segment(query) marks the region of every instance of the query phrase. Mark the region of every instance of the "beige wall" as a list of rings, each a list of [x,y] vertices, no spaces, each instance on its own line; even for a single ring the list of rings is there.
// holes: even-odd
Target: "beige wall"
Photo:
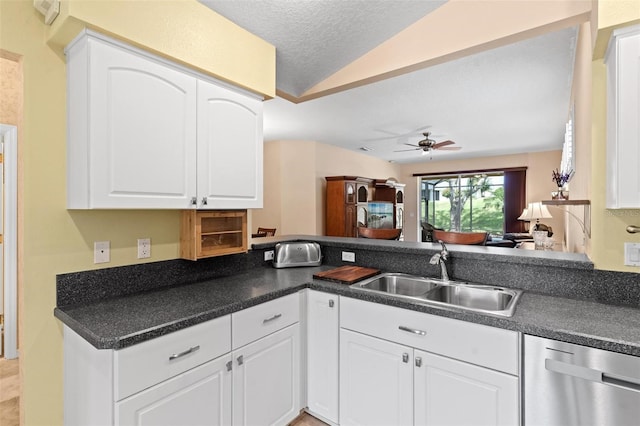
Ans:
[[[275,47],[233,23],[195,0],[167,0],[163,1],[147,0],[124,1],[86,0],[60,1],[60,14],[46,32],[48,43],[58,54],[62,55],[62,49],[85,27],[105,33],[190,67],[269,97],[275,96]]]
[[[551,171],[560,165],[561,157],[561,151],[540,152],[459,160],[415,163],[402,165],[399,180],[407,184],[405,191],[406,223],[405,240],[410,241],[420,241],[420,232],[418,212],[418,178],[412,175],[416,173],[435,173],[468,170],[495,169],[514,167],[527,167],[527,202],[532,202],[550,198],[550,193],[556,189],[551,177]],[[560,242],[564,239],[564,228],[562,215],[550,211],[554,218],[544,220],[545,224],[552,226],[555,240]]]
[[[576,52],[571,100],[574,110],[575,175],[569,184],[571,199],[591,200],[591,181],[590,176],[592,175],[591,160],[591,92],[592,81],[591,64],[592,44],[590,23],[580,25],[576,47]],[[574,252],[584,252],[591,256],[591,241],[588,232],[584,232],[577,220],[567,214],[565,218],[565,226],[567,237],[567,250]],[[586,223],[585,226],[589,227],[588,219],[591,206],[566,206],[562,208],[572,213]]]
[[[152,256],[148,262],[177,258],[179,253],[179,211],[67,211],[65,198],[66,142],[66,79],[64,57],[47,44],[48,28],[30,0],[14,1],[0,1],[0,48],[23,63],[24,101],[22,124],[18,123],[20,166],[23,173],[20,189],[23,208],[19,214],[19,226],[24,229],[20,254],[23,264],[19,285],[23,292],[20,358],[23,371],[23,385],[24,423],[30,425],[62,425],[62,326],[52,315],[56,304],[55,283],[56,274],[97,268],[93,263],[93,241],[111,240],[111,263],[99,267],[108,267],[139,263],[135,248],[137,238],[150,237],[152,242]],[[161,35],[148,25],[139,25],[142,17],[150,22],[171,22],[173,17],[167,10],[179,8],[192,10],[186,1],[146,3],[145,14],[137,14],[134,19],[122,15],[130,2],[88,2],[82,6],[88,14],[95,5],[102,26],[143,33],[149,39],[157,39],[156,50],[162,50],[165,42],[174,34],[178,39],[185,28],[164,28]],[[221,56],[235,64],[224,69],[256,67],[262,69],[258,61],[263,55],[249,43],[243,43],[238,52]],[[217,43],[237,46],[238,40],[234,32],[216,31]],[[201,23],[205,12],[215,16],[213,12],[197,7],[199,16],[191,17]],[[193,40],[189,47],[202,54],[199,38]],[[160,3],[173,4],[173,8],[157,7]],[[216,49],[206,52],[207,57],[216,56]],[[108,14],[104,9],[105,5],[111,6]],[[254,87],[255,91],[262,92],[264,88]]]
[[[604,51],[595,51],[595,58],[591,65],[592,79],[592,110],[591,168],[592,172],[590,177],[592,206],[591,210],[592,226],[591,258],[595,265],[599,269],[633,272],[640,272],[637,267],[624,266],[624,242],[640,242],[640,234],[628,234],[625,230],[627,225],[640,225],[640,210],[634,209],[611,210],[605,208],[606,180],[606,92],[606,67],[602,58]],[[636,0],[605,0],[598,3],[599,21],[597,39],[597,45],[606,45],[612,29],[640,22],[640,8]]]
[[[299,234],[315,234],[315,227],[316,219],[314,175],[315,167],[315,143],[306,141],[275,141],[264,144],[264,208],[251,211],[255,231],[259,227],[277,228],[276,235]]]
[[[273,141],[265,144],[265,155],[264,172],[265,186],[264,209],[251,211],[255,226],[279,227],[278,234],[293,234],[324,235],[325,200],[326,176],[336,176],[345,175],[384,179],[398,176],[398,166],[373,157],[330,145],[311,141]]]

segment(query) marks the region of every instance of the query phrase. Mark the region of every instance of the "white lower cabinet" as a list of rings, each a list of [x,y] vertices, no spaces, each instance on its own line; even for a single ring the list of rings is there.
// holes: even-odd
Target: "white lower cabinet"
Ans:
[[[68,327],[64,326],[64,424],[81,426],[92,425],[180,426],[213,425],[286,425],[298,415],[301,409],[300,384],[300,334],[299,315],[300,293],[294,293],[232,314],[199,324],[119,350],[97,349]]]
[[[519,333],[435,316],[388,306],[340,297],[340,425],[454,425],[461,426],[484,425],[518,425],[520,421],[520,398],[518,373]]]
[[[233,375],[233,424],[245,426],[256,425],[285,425],[298,416],[300,409],[300,375],[299,324],[297,323],[234,351],[233,356],[235,361]]]
[[[232,375],[228,365],[231,361],[231,353],[219,358],[143,391],[117,403],[115,407],[116,425],[156,426],[163,425],[169,426],[176,425],[189,426],[210,425],[223,426],[231,424],[232,407],[231,403]]]
[[[414,413],[416,425],[515,425],[519,424],[518,378],[504,373],[421,351],[414,350]]]
[[[295,293],[120,350],[98,350],[69,328],[64,326],[64,425],[230,425],[247,426],[286,425],[298,416],[302,408],[332,425],[395,425],[520,425],[519,357],[520,339],[519,333],[320,292],[307,289],[305,298]],[[304,354],[300,342],[306,343]]]
[[[338,390],[339,386],[339,296],[312,290],[309,290],[307,296],[307,334],[306,339],[307,347],[307,406],[310,413],[326,421],[337,424],[338,420],[339,396]]]
[[[360,425],[364,426],[385,425],[409,426],[413,424],[413,381],[412,350],[404,346],[350,331],[341,328],[340,333],[340,425]]]

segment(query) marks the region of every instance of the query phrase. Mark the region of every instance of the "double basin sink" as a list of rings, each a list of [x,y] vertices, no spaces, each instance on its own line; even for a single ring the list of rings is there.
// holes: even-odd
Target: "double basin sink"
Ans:
[[[351,288],[380,293],[417,301],[438,306],[459,308],[467,310],[509,317],[514,314],[517,302],[522,294],[522,290],[493,286],[441,280],[398,273],[385,273],[351,285]]]

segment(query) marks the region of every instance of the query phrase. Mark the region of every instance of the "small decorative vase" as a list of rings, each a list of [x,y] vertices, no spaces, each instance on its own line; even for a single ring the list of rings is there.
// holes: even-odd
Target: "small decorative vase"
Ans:
[[[551,193],[553,201],[554,200],[568,200],[569,198],[569,191],[566,190],[562,187],[558,187],[558,191],[555,191]]]

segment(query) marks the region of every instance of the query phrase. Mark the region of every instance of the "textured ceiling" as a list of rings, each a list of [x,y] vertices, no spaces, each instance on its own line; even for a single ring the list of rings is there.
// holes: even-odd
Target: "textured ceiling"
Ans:
[[[565,126],[568,116],[577,30],[573,27],[550,33],[396,77],[296,104],[279,97],[265,102],[264,121],[264,140],[311,140],[359,151],[361,146],[370,149],[366,154],[390,161],[403,162],[435,161],[558,149],[562,148]],[[279,90],[297,95],[333,73],[445,2],[392,0],[374,1],[341,0],[281,1],[239,1],[201,0],[206,5],[277,47],[277,86]],[[437,151],[423,156],[421,151],[395,152],[408,148],[404,143],[416,144],[424,130],[432,131],[435,141],[454,140],[462,149],[458,151]]]
[[[443,4],[446,0],[435,1],[413,0],[261,0],[200,0],[208,7],[276,47],[276,86],[278,90],[297,97],[305,91]]]

